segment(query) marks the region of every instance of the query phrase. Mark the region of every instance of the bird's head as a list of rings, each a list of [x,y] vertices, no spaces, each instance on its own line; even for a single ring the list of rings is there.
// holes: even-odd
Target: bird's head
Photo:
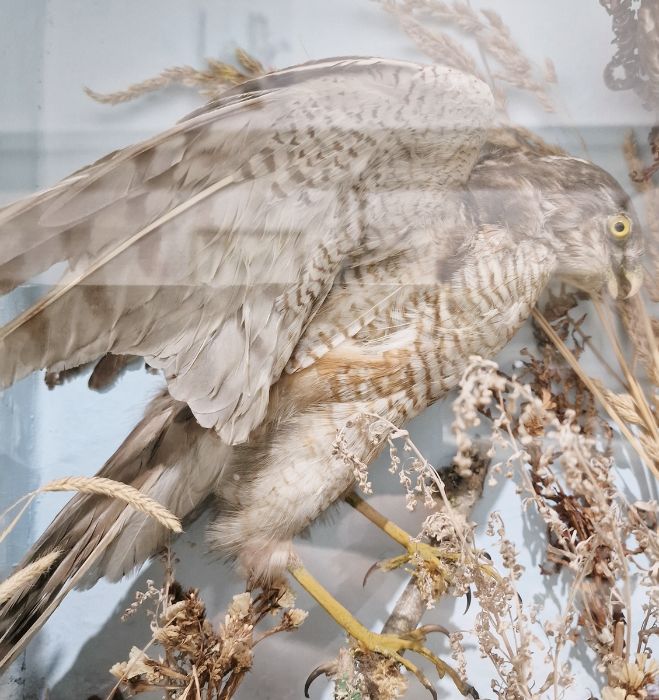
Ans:
[[[640,225],[629,196],[610,174],[589,162],[576,158],[557,156],[545,159],[549,168],[555,171],[554,180],[549,187],[544,186],[546,226],[552,238],[559,263],[557,273],[559,278],[589,293],[597,293],[606,286],[613,298],[629,298],[640,289],[643,277],[641,263],[643,244]]]
[[[496,214],[516,236],[536,237],[553,249],[557,260],[556,274],[559,278],[591,294],[597,294],[606,287],[615,298],[627,298],[639,291],[642,281],[641,261],[643,246],[640,224],[629,197],[616,180],[604,170],[587,161],[567,156],[532,156],[518,152],[494,155],[482,163],[485,171],[477,176],[484,188],[488,171],[495,166],[499,176],[496,202],[491,196],[488,215]]]

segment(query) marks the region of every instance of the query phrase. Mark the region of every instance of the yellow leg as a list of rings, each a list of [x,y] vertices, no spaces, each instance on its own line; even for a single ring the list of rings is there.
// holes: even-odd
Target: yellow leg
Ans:
[[[471,694],[475,697],[479,697],[474,689],[463,681],[453,669],[438,658],[424,645],[425,635],[422,629],[412,631],[409,635],[399,636],[388,634],[378,634],[367,629],[320,584],[297,560],[289,564],[289,572],[295,579],[346,632],[357,641],[362,650],[378,653],[399,663],[416,676],[419,680],[431,693],[436,700],[437,695],[433,687],[419,668],[407,659],[401,656],[401,652],[408,651],[417,653],[433,663],[440,677],[447,675],[451,678],[460,692],[464,695]]]
[[[358,511],[393,539],[407,549],[409,549],[412,543],[412,539],[408,533],[399,527],[376,510],[353,491],[345,497],[346,502]]]
[[[377,568],[385,571],[397,568],[411,561],[421,560],[432,573],[438,574],[448,583],[449,571],[441,561],[455,561],[459,559],[459,553],[441,549],[426,543],[416,541],[404,530],[388,519],[371,506],[353,491],[345,497],[346,502],[407,550],[407,554],[377,563]],[[482,563],[480,569],[487,575],[498,581],[501,580],[494,567]]]

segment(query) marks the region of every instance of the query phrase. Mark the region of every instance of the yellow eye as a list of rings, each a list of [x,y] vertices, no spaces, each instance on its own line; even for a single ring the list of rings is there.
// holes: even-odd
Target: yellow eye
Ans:
[[[609,217],[608,224],[608,228],[611,235],[615,238],[621,240],[627,237],[631,231],[631,220],[624,214]]]

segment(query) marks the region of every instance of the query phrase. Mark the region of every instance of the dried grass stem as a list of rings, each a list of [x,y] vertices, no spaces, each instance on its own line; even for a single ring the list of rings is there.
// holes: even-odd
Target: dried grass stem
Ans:
[[[640,442],[633,434],[618,412],[611,404],[599,387],[585,372],[572,352],[563,341],[543,315],[538,309],[534,309],[533,316],[541,328],[554,344],[575,373],[604,409],[636,452],[652,471],[655,477],[659,478],[659,469],[654,461],[648,454]]]
[[[6,603],[13,595],[17,590],[21,590],[29,586],[38,579],[43,574],[48,571],[51,567],[58,559],[61,553],[56,550],[42,557],[26,566],[15,573],[1,583],[0,584],[0,605]]]

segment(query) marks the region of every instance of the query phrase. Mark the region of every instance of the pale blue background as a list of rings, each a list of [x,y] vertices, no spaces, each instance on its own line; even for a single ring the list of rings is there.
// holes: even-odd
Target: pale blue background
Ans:
[[[0,196],[4,202],[52,182],[104,153],[163,129],[200,103],[193,91],[174,89],[114,108],[96,104],[83,94],[82,85],[110,92],[179,64],[202,65],[205,55],[228,59],[239,45],[269,65],[279,67],[329,55],[370,54],[413,59],[422,58],[391,16],[368,0],[244,0],[240,2],[189,0],[0,0]],[[527,126],[546,130],[583,156],[576,130],[589,146],[589,156],[625,178],[619,147],[625,128],[653,122],[632,94],[608,92],[601,74],[612,53],[609,18],[596,0],[505,0],[472,3],[498,9],[526,53],[539,65],[549,56],[558,69],[558,114],[548,116],[526,95],[512,96],[512,112]],[[29,377],[0,398],[0,509],[52,478],[75,474],[92,475],[138,421],[148,397],[159,387],[159,379],[136,370],[124,378],[118,388],[104,395],[88,392],[85,377],[49,393],[40,376]],[[115,585],[102,583],[89,592],[71,594],[11,672],[0,681],[0,698],[34,698],[48,685],[52,698],[84,698],[109,688],[108,666],[127,657],[129,647],[148,639],[145,617],[123,624],[117,618],[147,578],[160,579],[161,569],[156,563],[136,577]],[[311,570],[366,624],[379,627],[405,581],[403,574],[374,575],[366,590],[361,589],[362,574],[374,560],[399,553],[394,544],[345,506],[329,524],[318,526],[298,549]],[[312,613],[299,634],[272,638],[259,647],[254,669],[238,696],[244,700],[285,700],[301,698],[303,681],[310,670],[334,655],[344,634],[302,593],[297,603]],[[537,521],[524,519],[512,484],[490,488],[473,516],[481,524],[493,508],[502,510],[529,572],[521,592],[526,601],[549,596],[549,607],[564,594],[564,585],[537,573],[544,549]],[[176,543],[178,577],[184,585],[199,585],[213,615],[242,587],[226,568],[204,556],[203,523],[198,523]],[[41,497],[0,552],[1,574],[5,575],[66,500],[66,494]],[[413,423],[413,437],[434,464],[446,463],[450,451],[450,412],[447,406],[430,411]],[[402,508],[396,479],[376,468],[374,504],[414,532],[423,514],[410,515]],[[426,618],[455,628],[468,627],[476,606],[463,618],[464,601],[446,601]],[[589,678],[592,662],[574,657],[581,683],[568,697],[585,698],[598,684]],[[490,667],[473,653],[476,685],[487,697]],[[1,309],[5,319],[32,292],[28,289]],[[505,355],[510,359],[531,338],[525,329]],[[458,697],[449,683],[441,683],[439,697]],[[330,696],[318,680],[311,697]],[[409,697],[426,698],[427,694],[413,683]],[[447,651],[439,637],[431,646]]]

